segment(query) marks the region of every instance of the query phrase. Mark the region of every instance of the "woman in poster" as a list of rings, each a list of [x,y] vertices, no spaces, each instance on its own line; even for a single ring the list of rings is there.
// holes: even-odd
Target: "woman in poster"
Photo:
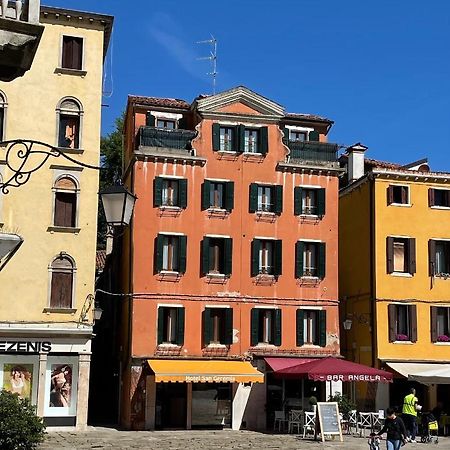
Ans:
[[[53,367],[51,378],[50,407],[70,407],[71,397],[71,392],[72,370],[71,366],[67,365],[58,365]]]
[[[13,393],[17,393],[21,398],[29,398],[31,390],[31,374],[25,367],[21,366],[12,366],[10,373],[10,385],[8,390]]]

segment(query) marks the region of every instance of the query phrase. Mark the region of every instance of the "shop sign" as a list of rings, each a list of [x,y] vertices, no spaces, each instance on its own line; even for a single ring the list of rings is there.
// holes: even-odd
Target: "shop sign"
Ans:
[[[204,375],[192,376],[188,375],[185,378],[186,383],[187,382],[202,383],[212,382],[221,383],[234,383],[237,379],[233,376],[228,376]]]
[[[323,381],[353,381],[374,382],[378,382],[382,381],[381,377],[378,375],[354,375],[350,374],[348,375],[330,375],[322,376],[318,377],[318,380]]]
[[[41,353],[39,352],[47,353],[51,352],[52,348],[52,343],[48,341],[0,341],[0,353]]]

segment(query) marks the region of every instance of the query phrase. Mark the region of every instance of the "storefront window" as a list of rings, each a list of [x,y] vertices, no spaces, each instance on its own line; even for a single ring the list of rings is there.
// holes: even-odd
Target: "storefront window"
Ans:
[[[231,384],[225,383],[199,383],[192,386],[192,427],[201,428],[218,428],[231,426]]]

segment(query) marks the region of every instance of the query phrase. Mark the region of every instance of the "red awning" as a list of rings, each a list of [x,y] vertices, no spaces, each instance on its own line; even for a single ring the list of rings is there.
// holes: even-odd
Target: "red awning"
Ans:
[[[308,363],[315,360],[310,358],[294,358],[272,357],[264,358],[266,362],[274,372],[302,364]]]
[[[385,383],[392,382],[393,376],[390,372],[372,368],[364,365],[331,357],[315,360],[304,364],[300,364],[275,371],[275,375],[281,378],[307,378],[314,381],[354,381],[377,382],[381,382]]]

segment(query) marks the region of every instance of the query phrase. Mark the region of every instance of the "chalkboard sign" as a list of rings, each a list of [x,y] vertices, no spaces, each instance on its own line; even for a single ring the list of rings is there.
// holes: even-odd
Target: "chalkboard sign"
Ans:
[[[339,435],[341,443],[343,440],[339,412],[338,404],[335,402],[317,402],[317,413],[319,418],[320,428],[323,443],[325,440],[325,435]]]

